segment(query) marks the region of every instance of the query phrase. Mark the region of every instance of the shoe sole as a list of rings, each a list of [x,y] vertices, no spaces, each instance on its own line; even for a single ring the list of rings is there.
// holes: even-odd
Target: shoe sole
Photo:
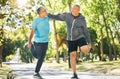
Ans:
[[[44,79],[46,78],[42,78],[35,76],[32,78],[37,79]]]
[[[80,79],[78,78],[70,78],[73,79]]]

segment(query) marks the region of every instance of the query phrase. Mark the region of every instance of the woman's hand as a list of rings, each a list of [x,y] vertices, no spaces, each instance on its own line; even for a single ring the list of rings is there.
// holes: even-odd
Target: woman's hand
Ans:
[[[32,43],[30,42],[29,42],[27,47],[30,48],[31,48]]]

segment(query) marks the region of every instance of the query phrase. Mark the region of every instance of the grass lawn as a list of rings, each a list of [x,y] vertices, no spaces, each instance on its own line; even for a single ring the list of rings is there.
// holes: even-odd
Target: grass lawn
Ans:
[[[10,70],[10,68],[9,70],[7,65],[3,65],[3,67],[0,67],[0,79],[7,79],[7,74]]]
[[[77,71],[84,72],[97,73],[101,73],[109,75],[118,75],[120,76],[120,65],[120,60],[116,61],[108,61],[104,62],[98,61],[90,62],[92,61],[79,62],[77,65]],[[68,63],[63,62],[61,63],[57,63],[53,62],[55,63],[45,63],[48,64],[49,67],[55,68],[63,70],[72,70],[68,68]],[[116,72],[116,73],[113,74],[113,71]],[[115,71],[119,71],[119,72],[117,72]]]
[[[120,61],[114,61],[108,62],[110,61],[105,62],[102,62],[98,61],[100,62],[97,61],[95,62],[84,62],[80,64],[77,65],[78,71],[89,72],[102,73],[110,75],[111,73],[111,71],[116,70],[120,70]],[[118,75],[117,72],[116,75]],[[114,75],[115,75],[115,74],[114,73]],[[120,75],[120,74],[119,73],[119,75]]]

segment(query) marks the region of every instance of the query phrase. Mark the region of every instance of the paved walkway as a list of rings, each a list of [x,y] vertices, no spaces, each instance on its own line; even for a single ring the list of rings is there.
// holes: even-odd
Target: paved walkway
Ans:
[[[11,63],[10,68],[14,70],[14,74],[16,74],[16,78],[14,79],[34,79],[33,76],[35,65],[36,64],[12,64]],[[46,79],[70,79],[71,75],[72,77],[72,72],[68,71],[59,70],[50,68],[45,65],[47,64],[43,64],[41,71],[41,75]],[[101,74],[92,73],[78,72],[78,75],[80,79],[120,79],[120,76],[108,76]]]

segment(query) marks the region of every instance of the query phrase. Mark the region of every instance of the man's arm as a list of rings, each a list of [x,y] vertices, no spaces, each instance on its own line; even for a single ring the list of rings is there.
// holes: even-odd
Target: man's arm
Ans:
[[[48,17],[56,20],[65,21],[65,14],[59,14],[55,15],[48,13]]]
[[[84,31],[85,36],[87,41],[91,48],[91,43],[90,34],[89,34],[86,22],[85,18],[83,21]]]

